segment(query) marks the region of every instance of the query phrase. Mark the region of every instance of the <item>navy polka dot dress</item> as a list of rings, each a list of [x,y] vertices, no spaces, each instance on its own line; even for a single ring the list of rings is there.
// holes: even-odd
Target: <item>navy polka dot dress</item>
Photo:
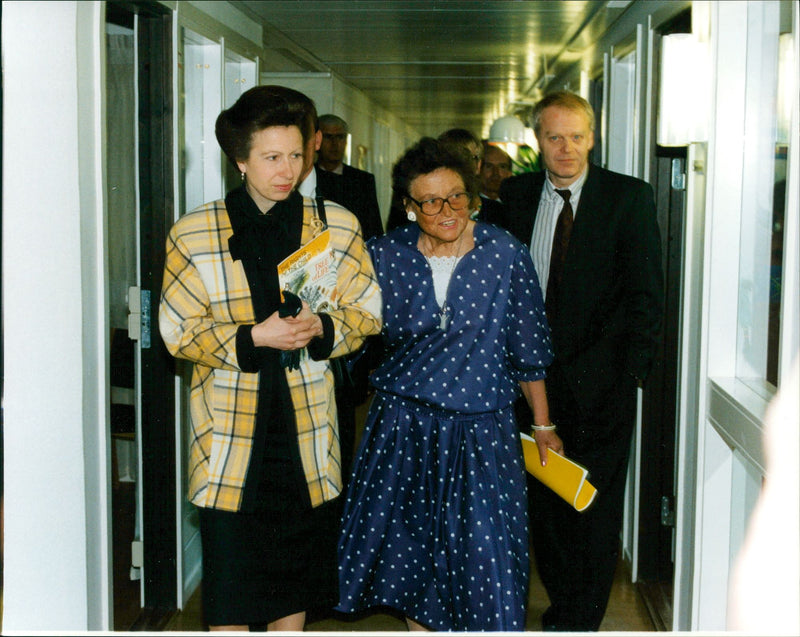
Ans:
[[[518,381],[541,379],[553,357],[538,280],[526,248],[509,234],[491,225],[479,223],[474,226],[475,248],[461,258],[452,274],[447,297],[453,316],[446,330],[441,329],[430,266],[416,247],[420,229],[413,223],[372,241],[369,246],[383,295],[384,334],[389,354],[370,380],[376,388],[347,496],[339,545],[340,611],[351,612],[374,606],[390,606],[435,630],[484,631],[522,631],[524,626],[529,573],[526,478],[512,405],[519,393]]]

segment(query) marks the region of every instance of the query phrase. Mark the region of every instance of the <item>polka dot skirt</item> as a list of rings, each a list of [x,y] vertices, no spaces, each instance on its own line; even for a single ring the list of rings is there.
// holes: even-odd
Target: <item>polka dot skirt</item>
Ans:
[[[415,620],[436,630],[487,631],[523,631],[529,574],[526,481],[512,409],[493,414],[455,415],[381,393],[374,398],[345,507],[339,546],[340,611],[355,611],[377,605],[394,607]]]

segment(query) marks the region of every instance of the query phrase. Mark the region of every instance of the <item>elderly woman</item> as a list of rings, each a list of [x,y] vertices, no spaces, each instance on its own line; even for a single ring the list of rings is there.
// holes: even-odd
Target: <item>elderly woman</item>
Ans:
[[[216,131],[220,146],[241,174],[242,184],[221,200],[208,203],[180,218],[169,233],[159,319],[162,338],[174,356],[192,361],[189,497],[199,510],[203,557],[203,604],[206,621],[213,630],[246,630],[248,626],[282,630],[302,630],[307,608],[333,605],[337,602],[336,543],[342,487],[333,376],[328,359],[357,350],[366,336],[380,331],[380,294],[355,216],[328,201],[326,219],[335,277],[335,302],[324,312],[314,313],[306,302],[289,309],[289,294],[282,299],[277,265],[325,229],[314,204],[294,191],[303,167],[303,150],[314,127],[307,124],[306,96],[282,87],[259,86],[248,91],[218,117]]]
[[[465,153],[469,163],[476,175],[480,175],[480,170],[483,152],[482,142],[469,130],[461,128],[450,128],[441,133],[436,139],[441,142]],[[387,225],[387,232],[405,225],[409,222],[404,203],[401,195],[394,190]],[[480,210],[483,205],[478,205],[473,208],[472,217],[476,218],[480,217]],[[482,199],[477,200],[482,204]]]
[[[340,572],[340,610],[348,612],[380,605],[403,611],[410,629],[514,631],[524,630],[529,573],[526,478],[513,404],[521,389],[532,407],[541,460],[545,460],[548,447],[561,451],[561,442],[550,423],[543,379],[552,354],[539,284],[528,250],[506,232],[491,225],[469,220],[479,198],[476,172],[464,155],[441,141],[425,138],[406,152],[393,169],[393,188],[403,201],[411,223],[368,243],[382,292],[386,357],[370,379],[376,389],[346,499],[339,548]]]

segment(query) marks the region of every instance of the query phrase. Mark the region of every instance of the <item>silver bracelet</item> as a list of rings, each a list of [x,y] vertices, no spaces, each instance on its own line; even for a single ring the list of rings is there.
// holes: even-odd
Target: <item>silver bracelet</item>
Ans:
[[[551,424],[547,426],[542,426],[532,425],[532,430],[535,431],[552,431],[556,429],[556,425],[552,424]]]

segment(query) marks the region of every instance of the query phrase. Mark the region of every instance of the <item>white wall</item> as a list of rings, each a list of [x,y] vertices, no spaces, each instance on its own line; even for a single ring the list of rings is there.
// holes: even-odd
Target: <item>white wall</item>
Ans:
[[[105,354],[95,346],[104,294],[96,282],[103,269],[95,248],[102,215],[97,211],[97,175],[83,168],[96,162],[93,130],[100,124],[93,95],[98,76],[94,31],[100,27],[100,2],[4,2],[2,8],[3,74],[3,229],[4,413],[5,531],[3,599],[3,631],[102,629],[107,626],[108,610],[105,604],[109,584],[100,565],[107,548],[107,489],[105,485],[107,442],[100,426],[98,367]]]

